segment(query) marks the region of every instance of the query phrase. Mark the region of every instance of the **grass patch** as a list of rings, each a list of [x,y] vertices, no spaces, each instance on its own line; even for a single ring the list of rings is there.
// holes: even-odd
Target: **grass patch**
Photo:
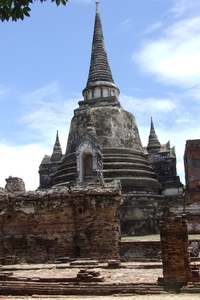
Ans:
[[[159,234],[155,234],[153,235],[137,236],[130,236],[122,237],[121,240],[124,241],[149,241],[156,240],[160,240],[160,236]]]
[[[159,234],[155,234],[153,235],[137,236],[130,236],[122,237],[121,240],[124,241],[158,241],[160,240],[160,236]],[[200,234],[190,234],[189,237],[189,239],[200,239]]]

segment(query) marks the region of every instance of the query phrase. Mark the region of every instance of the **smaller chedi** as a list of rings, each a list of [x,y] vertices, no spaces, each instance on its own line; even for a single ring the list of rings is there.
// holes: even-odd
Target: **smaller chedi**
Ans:
[[[176,162],[176,158],[175,147],[170,148],[170,141],[164,144],[161,144],[158,139],[157,135],[154,128],[153,119],[151,118],[150,132],[149,136],[148,145],[143,149],[146,151],[146,155],[147,159],[152,167],[157,176],[158,181],[161,183],[163,190],[163,194],[166,200],[170,201],[171,200],[177,200],[183,198],[183,185],[180,181],[179,175],[177,177]]]
[[[61,164],[63,156],[58,134],[58,131],[57,131],[55,143],[53,149],[52,155],[45,155],[44,158],[43,158],[39,168],[40,180],[40,187],[42,187],[44,189],[51,188],[53,184],[52,183],[52,179],[53,175]]]

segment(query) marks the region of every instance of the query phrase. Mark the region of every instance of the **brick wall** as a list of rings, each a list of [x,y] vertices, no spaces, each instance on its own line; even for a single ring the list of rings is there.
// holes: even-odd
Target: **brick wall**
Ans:
[[[184,210],[187,215],[188,223],[188,229],[189,233],[200,233],[200,227],[199,223],[200,213],[200,140],[187,140],[186,143],[184,157],[185,172],[186,186],[184,198],[184,206],[185,204]]]
[[[122,201],[121,194],[121,190],[118,181],[104,186],[96,184],[83,187],[79,186],[73,187],[70,192],[67,187],[53,188],[49,190],[40,190],[33,192],[25,192],[25,191],[9,193],[2,190],[0,192],[0,257],[15,256],[17,260],[32,263],[47,262],[52,262],[62,257],[87,257],[99,259],[111,258],[109,259],[119,258],[119,223],[117,217],[117,210]]]
[[[151,260],[155,260],[160,259],[161,255],[161,245],[160,241],[140,241],[138,236],[138,241],[123,241],[123,239],[120,243],[120,247],[121,259],[125,261],[134,261]]]
[[[194,189],[200,187],[200,140],[187,140],[186,143],[185,148],[184,159],[185,171],[186,187],[189,188]]]

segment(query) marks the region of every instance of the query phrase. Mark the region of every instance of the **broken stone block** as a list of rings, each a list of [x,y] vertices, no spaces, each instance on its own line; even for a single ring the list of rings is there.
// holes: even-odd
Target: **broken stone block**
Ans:
[[[93,282],[91,281],[100,282],[104,281],[104,277],[102,276],[100,276],[100,272],[98,271],[92,270],[82,269],[78,272],[77,277],[77,279],[82,281],[86,281]]]
[[[121,265],[121,261],[119,260],[109,260],[108,263],[108,268],[119,268]]]
[[[24,182],[21,178],[9,176],[10,177],[6,179],[6,184],[5,189],[7,192],[11,192],[12,193],[18,191],[25,191],[25,186]]]

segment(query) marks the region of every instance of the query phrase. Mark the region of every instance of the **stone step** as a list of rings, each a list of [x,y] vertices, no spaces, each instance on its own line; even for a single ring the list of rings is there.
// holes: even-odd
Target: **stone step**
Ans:
[[[128,169],[147,170],[145,171],[149,170],[151,172],[152,172],[152,168],[149,166],[145,164],[135,163],[131,161],[129,162],[125,162],[121,160],[118,162],[114,161],[104,162],[104,168],[105,170],[110,168],[113,169]]]
[[[0,281],[0,295],[83,295],[91,295],[95,296],[100,295],[104,296],[109,295],[116,295],[120,296],[136,294],[141,295],[149,295],[166,294],[169,292],[173,292],[178,290],[179,293],[199,293],[200,289],[199,285],[194,285],[182,287],[173,286],[167,287],[160,286],[155,283],[143,283],[139,284],[129,283],[121,284],[123,283],[115,283],[107,284],[99,282],[97,285],[94,281],[92,284],[89,282],[80,282],[76,283],[64,282],[53,282],[51,279],[47,282],[41,282],[36,280],[31,282],[22,278],[17,281]]]
[[[140,177],[140,181],[141,179],[141,177],[145,177],[156,178],[156,174],[152,172],[144,170],[125,169],[124,169],[107,169],[103,170],[103,175],[108,177],[110,178],[111,176],[114,177],[113,175],[115,175],[117,177],[121,175],[131,177]]]
[[[73,173],[73,175],[75,171],[76,173],[76,165],[72,166],[66,165],[64,166],[67,167],[64,169],[62,169],[58,172],[59,174],[60,175],[64,175],[62,174],[66,175],[67,174],[70,173],[68,174]],[[66,169],[67,168],[67,173],[66,173]]]
[[[134,156],[130,155],[125,155],[127,154],[121,155],[117,154],[113,155],[106,155],[108,154],[104,155],[104,162],[118,162],[122,161],[127,162],[139,163],[144,164],[148,166],[149,165],[148,161],[144,158]]]
[[[101,295],[128,294],[161,294],[166,293],[163,287],[156,284],[146,283],[137,284],[131,283],[114,283],[108,284],[100,282],[97,283],[93,282],[92,283],[88,282],[78,282],[74,283],[66,282],[56,282],[52,281],[44,282],[40,282],[39,280],[31,281],[27,281],[26,277],[25,279],[21,278],[20,280],[12,281],[0,281],[0,295],[35,295],[33,294],[42,295]]]
[[[136,195],[137,193],[137,191],[141,191],[142,190],[144,194],[148,193],[148,189],[150,192],[152,196],[152,190],[155,189],[157,190],[160,187],[158,181],[154,178],[147,177],[143,177],[142,186],[141,183],[141,177],[131,177],[121,176],[123,175],[116,177],[111,176],[109,177],[105,176],[104,178],[105,182],[111,182],[117,179],[118,180],[120,180],[125,193],[127,189],[130,189],[131,192],[133,192],[133,188],[134,186],[134,191]],[[135,194],[134,193],[130,193],[133,194]]]
[[[74,181],[74,178],[75,172],[71,172],[73,173],[62,174],[64,175],[59,175],[59,173],[57,173],[56,180],[55,179],[55,184],[56,184],[59,178],[59,182],[65,182]]]
[[[107,148],[103,148],[103,154],[110,155],[131,155],[141,157],[145,157],[143,150],[142,151],[136,150],[134,150],[130,148],[121,148],[105,147]]]

